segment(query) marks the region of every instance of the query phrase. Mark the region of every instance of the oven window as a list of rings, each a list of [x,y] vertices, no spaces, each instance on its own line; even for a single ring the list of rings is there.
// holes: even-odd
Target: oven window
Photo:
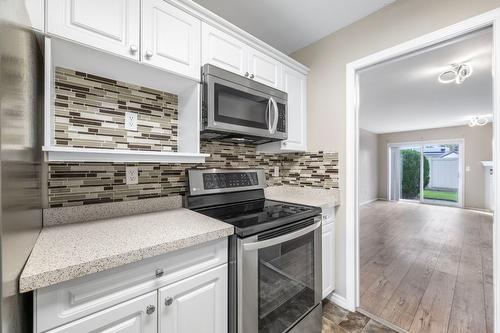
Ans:
[[[273,246],[258,250],[258,262],[259,266],[258,281],[259,333],[264,333],[284,332],[289,328],[315,305],[315,293],[314,289],[315,283],[314,252],[314,231],[301,237]]]
[[[226,123],[248,127],[263,129],[268,129],[268,116],[267,111],[268,99],[260,96],[258,96],[244,92],[219,84],[214,84],[214,91],[215,112],[214,116],[215,120]]]

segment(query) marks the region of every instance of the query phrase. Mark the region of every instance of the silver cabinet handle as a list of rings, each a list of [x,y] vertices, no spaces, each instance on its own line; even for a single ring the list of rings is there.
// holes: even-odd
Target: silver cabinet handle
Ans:
[[[271,96],[270,101],[274,109],[274,115],[273,124],[271,128],[270,129],[270,133],[273,134],[276,132],[278,121],[279,116],[279,112],[277,104],[274,98],[272,97]]]
[[[146,309],[146,314],[150,315],[154,313],[156,308],[154,305],[148,305]]]
[[[313,231],[321,226],[321,220],[311,225],[304,228],[284,235],[269,239],[250,243],[243,244],[243,251],[250,251],[268,247],[275,245],[297,238],[306,234]]]
[[[246,72],[245,75],[245,77],[248,77],[249,76],[249,72]]]
[[[169,306],[173,304],[173,297],[169,297],[171,296],[165,298],[165,306]]]
[[[158,278],[162,276],[163,276],[164,272],[164,270],[160,268],[158,268],[157,270],[156,268],[155,275]]]
[[[137,45],[133,44],[131,45],[130,46],[130,51],[133,55],[134,54],[138,51],[138,49]]]
[[[147,58],[151,58],[153,56],[153,52],[150,50],[146,50],[145,54]]]
[[[254,79],[255,75],[254,77],[254,74],[251,74],[250,77],[250,79]]]

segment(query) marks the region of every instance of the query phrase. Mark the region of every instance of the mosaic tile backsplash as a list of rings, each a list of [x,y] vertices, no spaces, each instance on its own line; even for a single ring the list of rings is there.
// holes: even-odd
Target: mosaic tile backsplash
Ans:
[[[162,151],[176,151],[178,138],[178,99],[177,95],[113,80],[86,73],[79,72],[58,67],[55,71],[54,135],[55,145],[84,148],[93,148]],[[125,129],[125,112],[132,112],[137,114],[137,131],[129,131]]]
[[[268,185],[287,185],[319,187],[329,189],[338,187],[338,155],[334,153],[309,153],[265,154],[256,152],[256,147],[238,144],[224,143],[202,142],[202,152],[211,154],[204,164],[108,163],[48,163],[48,202],[50,207],[74,206],[98,203],[116,202],[175,195],[183,195],[186,187],[186,169],[195,167],[200,168],[260,168],[266,171]],[[178,101],[176,95],[88,74],[57,67],[55,84],[55,145],[76,147],[166,151],[176,151],[178,138]],[[124,117],[127,110],[138,114],[138,131],[127,131],[124,127]],[[137,166],[139,173],[139,183],[135,185],[127,185],[125,179],[125,166]],[[279,177],[273,176],[274,166],[280,167]]]
[[[257,153],[255,146],[250,146],[220,143],[203,143],[201,151],[212,154],[203,165],[195,164],[158,164],[154,163],[144,164],[84,163],[49,163],[48,191],[50,207],[72,206],[97,203],[114,202],[173,195],[183,195],[186,187],[186,169],[191,167],[206,168],[260,168],[266,171],[268,185],[289,185],[318,187],[327,189],[338,188],[338,153],[323,153],[263,154]],[[125,180],[125,167],[127,166],[138,166],[139,176],[139,185],[126,185]],[[280,167],[280,176],[275,178],[272,174],[275,165]]]

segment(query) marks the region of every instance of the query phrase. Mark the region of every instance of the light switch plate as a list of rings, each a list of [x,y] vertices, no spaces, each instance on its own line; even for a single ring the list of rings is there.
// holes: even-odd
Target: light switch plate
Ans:
[[[274,166],[273,177],[279,177],[279,166]]]
[[[138,168],[136,167],[126,167],[126,183],[127,185],[131,185],[138,184]]]
[[[133,131],[137,131],[137,113],[129,112],[125,112],[125,129],[128,130]]]

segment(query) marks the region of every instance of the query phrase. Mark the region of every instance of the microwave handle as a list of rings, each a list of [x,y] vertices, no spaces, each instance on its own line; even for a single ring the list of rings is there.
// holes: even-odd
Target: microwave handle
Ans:
[[[274,98],[272,96],[269,100],[271,103],[273,107],[274,111],[274,115],[272,127],[271,126],[270,133],[273,134],[276,132],[276,131],[278,123],[279,113],[278,107],[276,102]]]
[[[271,99],[269,99],[266,108],[266,123],[268,127],[269,132],[272,133],[272,130],[270,116],[270,109]]]
[[[302,236],[306,234],[315,230],[321,226],[321,220],[304,228],[284,235],[269,239],[250,243],[243,244],[244,251],[250,251],[265,248],[289,241]]]

